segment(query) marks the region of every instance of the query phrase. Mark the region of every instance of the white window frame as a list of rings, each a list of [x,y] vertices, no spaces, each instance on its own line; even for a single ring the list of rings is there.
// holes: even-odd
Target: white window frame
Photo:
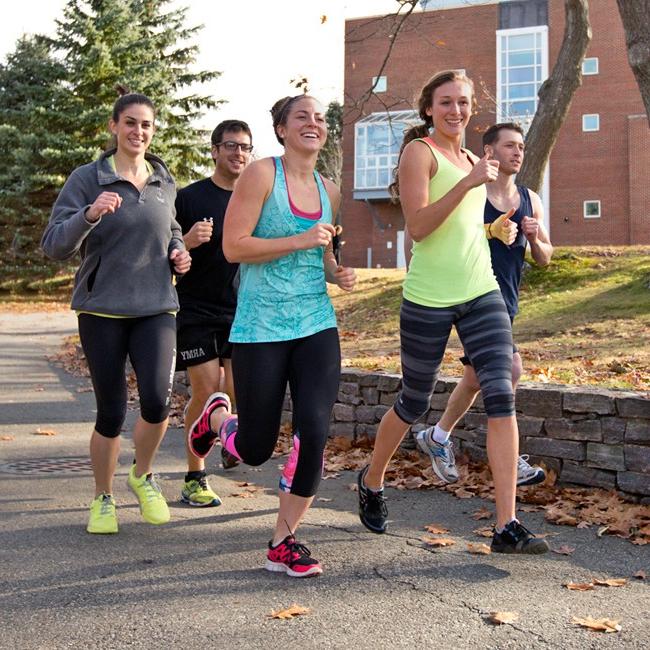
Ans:
[[[599,74],[599,57],[588,57],[583,59],[581,67],[583,76],[590,76]],[[595,71],[585,71],[585,64],[588,62],[595,62]]]
[[[600,130],[600,125],[599,114],[582,114],[582,132],[596,132]],[[595,128],[588,128],[586,124],[586,120],[590,118],[596,118],[596,123]]]
[[[601,210],[601,200],[585,200],[583,203],[583,218],[590,219],[601,218],[602,213]],[[587,204],[597,204],[598,208],[598,214],[587,215]]]
[[[548,55],[548,25],[520,28],[496,30],[496,51],[497,91],[496,95],[497,111],[497,122],[511,121],[520,119],[520,116],[511,116],[505,113],[503,109],[504,100],[502,92],[502,86],[504,85],[503,72],[501,61],[503,52],[506,51],[503,46],[506,37],[513,36],[533,34],[541,36],[541,76],[539,82],[540,86],[548,77],[549,72]],[[522,101],[534,101],[535,112],[538,106],[539,100],[537,94],[539,87],[538,87],[534,97]],[[521,124],[526,132],[534,115],[534,111],[526,121]],[[522,84],[538,83],[535,81],[531,82],[520,82]]]
[[[367,130],[369,126],[376,125],[389,125],[392,123],[401,123],[408,125],[422,123],[416,111],[411,110],[372,113],[358,121],[355,125],[354,162],[354,190],[366,191],[371,190],[382,190],[387,191],[388,186],[392,177],[392,172],[397,163],[399,152],[380,154],[387,157],[388,161],[386,165],[375,164],[373,168],[367,164],[363,169],[375,169],[379,172],[387,169],[389,173],[389,183],[385,185],[378,184],[373,186],[363,185],[359,185],[359,170],[357,164],[358,159],[361,157],[358,151],[358,147],[359,133],[361,129]],[[378,158],[376,154],[372,156],[364,154],[367,163],[370,158]],[[389,144],[393,145],[397,143],[397,138]],[[395,135],[392,129],[389,132],[393,138]],[[402,144],[400,139],[398,144]]]
[[[372,85],[374,93],[382,93],[387,91],[387,75],[378,76],[372,77]]]

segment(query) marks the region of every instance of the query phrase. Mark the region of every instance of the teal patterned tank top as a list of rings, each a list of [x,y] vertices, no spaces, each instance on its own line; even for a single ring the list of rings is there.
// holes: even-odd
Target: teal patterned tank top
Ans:
[[[336,319],[333,307],[327,293],[323,260],[324,249],[319,247],[294,252],[269,262],[241,264],[236,313],[230,335],[230,342],[237,343],[275,342],[302,338],[336,326]],[[266,239],[286,237],[302,233],[318,223],[332,223],[332,212],[329,198],[319,174],[314,172],[321,202],[321,214],[319,220],[296,216],[291,210],[286,180],[281,159],[276,157],[273,190],[265,202],[253,236]]]

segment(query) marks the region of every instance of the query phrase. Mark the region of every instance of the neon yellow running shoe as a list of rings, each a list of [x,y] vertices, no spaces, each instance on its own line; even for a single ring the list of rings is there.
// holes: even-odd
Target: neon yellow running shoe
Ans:
[[[118,532],[118,523],[116,513],[115,499],[111,495],[102,493],[93,500],[90,507],[90,514],[86,532],[93,534],[114,534]]]
[[[181,494],[181,502],[188,504],[195,507],[203,507],[218,506],[222,503],[219,497],[210,487],[205,476],[200,477],[202,478],[184,481]]]
[[[170,519],[170,515],[167,503],[158,484],[151,473],[143,475],[140,477],[135,477],[135,462],[129,471],[127,483],[129,487],[138,499],[141,513],[145,521],[152,524],[162,524],[167,523]]]

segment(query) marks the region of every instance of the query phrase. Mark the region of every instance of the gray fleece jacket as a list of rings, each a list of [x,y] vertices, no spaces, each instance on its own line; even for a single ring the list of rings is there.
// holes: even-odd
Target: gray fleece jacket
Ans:
[[[162,160],[150,154],[145,155],[154,170],[141,193],[132,183],[118,176],[107,159],[116,152],[112,150],[104,153],[98,160],[75,169],[66,182],[55,203],[41,242],[42,249],[49,258],[65,260],[80,252],[81,263],[76,273],[71,307],[76,310],[126,316],[147,316],[179,309],[175,287],[172,283],[172,269],[168,258],[173,249],[185,250],[181,229],[175,218],[175,182]],[[95,223],[86,222],[85,212],[103,191],[117,192],[122,198],[121,207],[113,214],[106,214]]]

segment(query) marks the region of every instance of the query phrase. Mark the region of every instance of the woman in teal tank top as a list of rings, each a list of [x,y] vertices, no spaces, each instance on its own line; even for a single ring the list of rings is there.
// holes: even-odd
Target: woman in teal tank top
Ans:
[[[461,146],[469,119],[476,104],[472,80],[454,70],[436,74],[424,87],[419,98],[419,114],[425,124],[406,133],[395,181],[408,231],[414,242],[413,254],[404,284],[400,321],[402,389],[394,406],[384,416],[380,424],[370,465],[358,475],[359,512],[362,523],[376,534],[386,531],[387,509],[382,487],[387,464],[410,426],[427,412],[452,325],[455,329],[477,374],[488,419],[487,450],[495,487],[496,525],[491,549],[495,552],[538,554],[549,550],[546,541],[536,538],[515,518],[516,472],[518,453],[518,433],[512,386],[512,340],[511,323],[492,269],[487,237],[496,236],[508,243],[512,229],[505,214],[488,227],[484,226],[485,184],[497,179],[499,163],[486,156],[479,159]],[[416,436],[420,448],[430,456],[435,473],[454,462],[451,442],[438,443],[427,429]]]
[[[211,397],[190,432],[190,447],[198,456],[205,456],[219,436],[225,450],[248,465],[260,465],[271,457],[278,437],[287,382],[291,391],[294,430],[293,447],[280,477],[280,504],[276,526],[267,553],[266,568],[297,578],[320,574],[323,570],[304,545],[296,541],[295,531],[314,498],[320,479],[331,411],[338,393],[340,373],[340,351],[334,311],[326,289],[326,281],[349,291],[355,284],[355,270],[338,265],[332,252],[333,220],[341,201],[338,188],[315,171],[317,157],[328,136],[323,106],[310,96],[300,95],[278,101],[271,110],[276,137],[286,150],[283,156],[255,161],[244,171],[231,198],[225,218],[223,248],[228,261],[241,263],[237,310],[229,339],[233,342],[232,361],[238,416],[229,415],[229,402],[221,393]]]

